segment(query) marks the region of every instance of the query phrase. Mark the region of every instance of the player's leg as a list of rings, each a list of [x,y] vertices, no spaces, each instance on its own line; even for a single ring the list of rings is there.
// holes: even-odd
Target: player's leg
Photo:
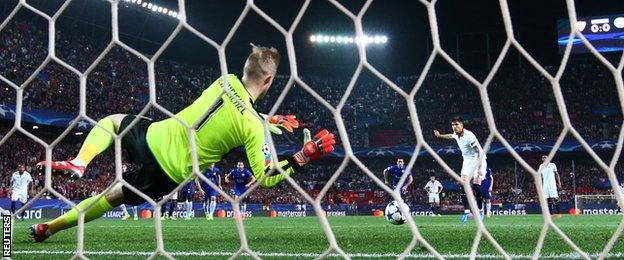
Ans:
[[[436,214],[435,203],[435,199],[433,195],[431,194],[428,195],[428,199],[430,206],[430,211],[432,212],[432,216],[435,216]]]
[[[484,159],[475,168],[475,175],[473,176],[472,183],[473,191],[475,195],[475,197],[479,210],[480,217],[483,218],[484,214],[483,209],[483,204],[484,196],[483,189],[481,185],[482,182],[485,177],[487,169],[487,163]]]
[[[138,220],[138,208],[137,206],[133,206],[134,213],[133,218],[133,220]]]
[[[483,217],[483,195],[481,190],[481,186],[482,185],[473,183],[472,186],[475,197],[479,211],[480,218],[481,217]]]
[[[460,194],[460,198],[462,202],[462,204],[464,208],[464,212],[460,220],[461,223],[466,223],[469,219],[471,215],[471,212],[466,192],[464,190],[463,186],[460,188],[462,189],[462,193]],[[463,175],[462,177],[462,181],[464,179]]]
[[[439,194],[436,194],[435,198],[434,199],[434,206],[436,210],[435,209],[435,213],[437,216],[441,216],[440,211],[440,199]]]
[[[52,169],[59,171],[66,171],[70,173],[72,178],[78,178],[82,176],[89,163],[99,154],[106,150],[113,142],[113,136],[108,132],[118,134],[122,120],[127,116],[124,114],[113,114],[115,115],[110,115],[98,121],[98,126],[94,126],[87,136],[81,148],[75,158],[70,161],[55,161],[51,162]],[[44,167],[46,162],[44,161],[37,164],[39,168]]]
[[[16,203],[18,199],[18,195],[16,191],[14,189],[11,193],[11,208],[10,210],[12,214],[14,214],[16,210]]]
[[[193,204],[192,199],[192,195],[188,194],[188,195],[184,197],[186,197],[185,204],[185,211],[186,213],[185,220],[190,220],[191,218]]]
[[[440,202],[438,198],[438,201],[436,203],[436,208],[437,216],[441,216],[440,206]]]
[[[26,204],[28,200],[28,195],[25,191],[24,193],[20,194],[19,200],[21,204],[21,207],[24,207]],[[23,222],[25,220],[24,216],[25,218],[26,209],[24,209],[21,213],[21,218]]]
[[[122,220],[126,220],[130,218],[130,216],[127,210],[127,208],[125,204],[121,204],[120,206],[121,210],[122,208],[123,214]]]
[[[211,220],[213,219],[214,213],[216,209],[216,195],[210,197],[210,201],[209,218]]]
[[[165,220],[167,219],[166,210],[166,206],[168,201],[165,201],[161,206],[161,220]]]
[[[243,200],[239,198],[241,197],[240,196],[243,192],[235,188],[234,192],[235,196],[234,195],[234,200],[240,200],[238,206],[239,213],[238,214],[234,213],[234,218],[238,218],[243,219],[244,214],[243,209]]]
[[[130,185],[138,189],[149,198],[158,198],[174,190],[177,185],[162,170],[149,151],[145,142],[145,133],[150,123],[143,121],[133,128],[122,140],[122,145],[128,153],[128,156],[137,162],[143,162],[142,167],[138,169],[124,173],[123,179]],[[114,186],[104,195],[97,195],[82,201],[77,206],[58,218],[50,222],[43,224],[37,224],[31,227],[32,236],[36,241],[41,242],[47,238],[48,236],[57,232],[77,225],[79,209],[85,213],[85,223],[98,218],[114,207],[123,204],[138,205],[145,202],[145,199],[122,185],[119,184]],[[129,124],[127,120],[123,121],[122,126]]]
[[[464,159],[462,164],[461,175],[460,173],[462,183],[468,183],[471,187],[474,191],[474,187],[472,181],[476,171],[476,165],[477,167],[476,161]],[[461,223],[466,223],[471,216],[471,210],[468,201],[468,197],[463,185],[462,186],[463,194],[461,195],[462,203],[464,207],[464,212],[460,220]],[[475,199],[477,196],[475,193]]]
[[[548,208],[549,213],[552,215],[554,210],[553,205],[552,198],[547,197],[546,200],[547,200]]]
[[[490,202],[491,198],[491,192],[489,191],[489,187],[483,187],[483,185],[481,190],[482,198],[482,204],[481,206],[483,210],[483,213],[484,215],[489,217],[490,215],[490,210],[491,206]]]
[[[34,240],[38,242],[42,242],[50,236],[62,230],[77,226],[79,215],[79,210],[83,211],[85,215],[85,223],[101,217],[105,213],[111,210],[113,207],[121,205],[124,197],[121,185],[117,185],[104,195],[97,195],[81,201],[77,206],[59,217],[49,222],[42,224],[36,224],[31,227],[31,235]]]
[[[545,182],[547,183],[543,183],[543,189],[544,195],[547,201],[548,206],[548,210],[551,215],[554,214],[555,209],[554,208],[554,199],[555,195],[553,190],[551,188],[552,184],[551,186],[550,183]]]
[[[554,211],[557,217],[561,217],[561,212],[559,202],[558,196],[557,198],[553,198],[553,201]]]
[[[173,214],[175,208],[177,204],[177,199],[178,198],[169,200],[169,206],[168,215],[169,219],[175,220],[176,218]]]

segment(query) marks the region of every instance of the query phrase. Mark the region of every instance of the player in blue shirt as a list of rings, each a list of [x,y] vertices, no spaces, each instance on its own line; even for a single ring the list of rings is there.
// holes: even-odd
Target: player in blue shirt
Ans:
[[[206,218],[209,220],[213,220],[213,216],[216,208],[216,200],[218,193],[218,191],[210,186],[205,182],[202,181],[200,186],[205,193],[203,199],[203,204],[206,214]],[[222,190],[221,182],[220,169],[214,165],[216,163],[212,163],[203,173],[204,176],[213,183],[220,189]],[[199,182],[199,177],[195,180]],[[210,200],[210,202],[207,201]]]
[[[193,198],[196,192],[195,185],[195,183],[191,181],[185,184],[180,191],[180,200],[185,202],[184,203],[185,207],[186,215],[184,219],[186,220],[190,220],[191,219],[191,215],[193,203]]]
[[[238,199],[241,195],[247,191],[247,189],[257,180],[254,176],[249,170],[244,167],[245,166],[243,161],[237,161],[237,167],[229,172],[225,177],[225,182],[228,183],[231,181],[233,182],[233,188],[232,192],[235,199]],[[244,214],[246,211],[246,203],[243,201],[241,201],[241,214],[242,214],[241,218],[243,218]]]
[[[398,188],[397,186],[399,181],[402,176],[407,170],[407,168],[402,158],[397,158],[396,164],[384,169],[383,174],[384,180],[386,185],[387,185],[391,188],[396,192],[400,192],[399,194],[402,196],[406,194],[409,186],[413,183],[413,177],[411,172],[407,172],[407,177],[402,187]],[[389,180],[389,174],[391,178],[391,183]]]
[[[492,216],[491,215],[491,201],[492,195],[493,181],[494,183],[492,170],[489,168],[487,168],[485,177],[481,185],[481,189],[485,211],[484,214],[488,217]]]

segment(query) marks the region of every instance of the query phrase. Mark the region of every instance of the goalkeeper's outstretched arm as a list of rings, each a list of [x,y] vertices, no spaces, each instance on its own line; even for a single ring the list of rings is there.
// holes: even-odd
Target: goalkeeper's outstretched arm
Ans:
[[[271,176],[265,176],[274,166],[268,144],[265,140],[264,131],[261,125],[254,129],[252,133],[248,133],[245,143],[245,149],[252,172],[261,187],[266,188],[272,187],[284,180],[285,176],[276,171],[273,172]],[[316,134],[312,140],[310,137],[310,133],[308,129],[304,129],[304,144],[301,150],[293,154],[289,159],[278,162],[277,167],[281,168],[290,176],[298,169],[308,163],[317,159],[321,156],[333,152],[335,142],[334,135],[323,129]]]

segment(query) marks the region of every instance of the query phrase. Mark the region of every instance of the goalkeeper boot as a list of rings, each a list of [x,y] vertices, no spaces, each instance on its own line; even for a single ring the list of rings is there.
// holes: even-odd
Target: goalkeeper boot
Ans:
[[[125,215],[124,213],[124,217],[123,215],[122,220],[126,220],[130,218],[130,215],[126,213]]]
[[[32,239],[36,242],[42,242],[52,235],[48,229],[48,225],[46,224],[35,224],[30,227],[30,235]]]
[[[133,219],[134,220],[138,220],[138,216],[134,216]]]
[[[77,166],[71,163],[70,160],[66,160],[68,161],[53,161],[51,162],[51,166],[52,170],[58,171],[62,171],[68,174],[71,180],[72,179],[77,179],[83,176],[85,170],[85,166]],[[37,162],[36,167],[39,169],[43,169],[46,165],[46,161],[42,161],[38,163]]]

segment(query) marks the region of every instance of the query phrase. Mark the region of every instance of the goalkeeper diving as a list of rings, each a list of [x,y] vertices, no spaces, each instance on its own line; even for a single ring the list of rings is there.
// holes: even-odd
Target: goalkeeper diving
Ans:
[[[252,46],[252,51],[246,60],[242,79],[232,74],[227,76],[227,85],[222,76],[210,85],[193,103],[175,115],[188,126],[196,126],[193,136],[196,144],[197,159],[201,171],[220,161],[223,155],[238,147],[243,147],[253,174],[262,188],[270,188],[281,182],[285,177],[281,174],[265,176],[271,168],[280,167],[290,176],[299,168],[334,150],[335,139],[333,134],[324,129],[320,131],[311,139],[308,129],[304,129],[304,144],[302,149],[288,159],[273,164],[262,120],[253,107],[254,103],[263,97],[269,89],[276,74],[280,56],[276,49],[256,46]],[[151,198],[156,199],[169,194],[192,173],[192,162],[187,128],[174,118],[154,122],[148,119],[141,118],[121,139],[122,148],[127,152],[127,160],[141,164],[140,168],[123,173],[124,180],[137,189]],[[146,201],[123,185],[116,185],[103,196],[97,195],[82,201],[77,206],[61,216],[49,222],[32,225],[31,230],[31,238],[40,243],[57,232],[76,226],[78,221],[78,209],[85,210],[85,223],[98,218],[120,204],[138,205]],[[52,170],[68,172],[74,178],[81,177],[89,163],[99,154],[105,151],[114,142],[110,133],[122,133],[136,117],[132,115],[117,114],[104,117],[89,133],[75,159],[66,161],[50,161]],[[295,116],[282,116],[276,115],[268,119],[272,132],[281,133],[280,127],[290,132],[300,126]],[[226,87],[244,106],[228,94],[221,94]],[[48,162],[44,161],[37,164],[39,168],[44,167]]]

